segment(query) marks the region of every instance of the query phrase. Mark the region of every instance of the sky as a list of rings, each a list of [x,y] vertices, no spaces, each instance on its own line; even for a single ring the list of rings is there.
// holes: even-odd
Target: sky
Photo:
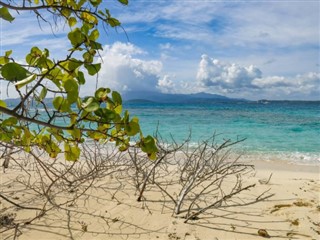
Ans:
[[[84,95],[92,94],[97,86],[109,87],[123,93],[130,91],[150,91],[168,93],[191,93],[204,92],[223,95],[229,97],[256,100],[260,99],[289,100],[320,100],[320,0],[288,0],[252,1],[168,0],[130,0],[128,6],[123,6],[115,0],[104,3],[114,17],[121,21],[123,29],[101,28],[100,42],[105,46],[96,62],[102,62],[102,68],[97,79],[88,77],[87,84],[80,92]],[[14,50],[13,56],[22,60],[32,46],[47,47],[55,59],[64,58],[70,45],[65,35],[69,29],[62,22],[60,27],[51,28],[48,24],[40,23],[30,14],[15,14],[16,20],[11,24],[1,20],[1,54],[10,49]],[[6,94],[6,86],[1,82],[1,96],[15,97],[10,90]]]

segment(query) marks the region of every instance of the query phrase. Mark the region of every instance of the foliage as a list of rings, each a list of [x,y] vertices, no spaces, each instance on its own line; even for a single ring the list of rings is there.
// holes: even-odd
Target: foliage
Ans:
[[[6,148],[7,152],[3,157],[10,160],[10,167],[6,170],[11,177],[10,181],[0,182],[0,198],[3,203],[3,209],[0,213],[0,230],[3,234],[4,239],[17,238],[27,230],[32,235],[32,230],[41,231],[47,234],[71,236],[78,236],[79,231],[87,232],[91,235],[80,235],[86,239],[98,238],[114,239],[116,233],[121,239],[130,236],[136,237],[144,231],[152,232],[158,235],[161,228],[154,229],[146,228],[129,215],[119,218],[110,209],[123,211],[125,206],[128,210],[134,209],[135,217],[145,213],[149,216],[159,214],[170,215],[170,210],[177,221],[187,223],[211,226],[216,223],[212,217],[235,206],[241,208],[270,198],[268,186],[260,185],[256,193],[246,193],[255,186],[249,185],[244,176],[252,173],[252,166],[240,161],[239,157],[231,153],[231,147],[243,140],[233,142],[227,139],[222,143],[216,143],[214,137],[201,142],[196,146],[190,144],[191,135],[185,142],[178,144],[174,139],[170,142],[157,138],[158,154],[157,161],[150,161],[142,150],[137,148],[131,148],[126,152],[120,152],[114,147],[98,143],[80,144],[82,155],[84,161],[72,162],[61,162],[59,158],[51,161],[43,161],[43,150],[38,151],[33,148],[29,153],[19,152],[19,147],[11,148],[0,145],[0,150]],[[137,197],[141,203],[140,209],[131,200]],[[49,227],[58,222],[57,228],[47,231]],[[89,226],[84,222],[79,220],[91,221]],[[225,220],[231,220],[228,213]],[[76,226],[80,223],[80,228],[69,226]],[[29,174],[19,174],[25,171]],[[34,228],[40,225],[44,228]],[[228,230],[230,225],[225,225]]]
[[[114,141],[121,151],[127,150],[130,145],[130,140],[133,136],[140,135],[140,140],[137,144],[151,159],[155,159],[157,150],[154,139],[150,136],[144,137],[140,129],[138,118],[130,118],[128,111],[122,112],[122,99],[119,93],[106,87],[97,89],[92,96],[81,98],[79,94],[80,88],[92,83],[86,82],[85,74],[93,76],[98,74],[102,64],[94,62],[103,46],[99,42],[100,33],[98,24],[115,28],[120,26],[120,22],[111,16],[109,10],[105,8],[102,0],[34,0],[14,1],[0,1],[0,17],[4,20],[14,24],[13,12],[31,11],[39,20],[48,21],[43,17],[47,14],[52,15],[56,20],[61,19],[68,24],[70,30],[67,35],[71,45],[67,57],[57,60],[50,58],[50,52],[48,48],[41,49],[36,46],[32,47],[25,58],[25,63],[18,63],[12,56],[12,50],[6,51],[4,55],[0,57],[0,63],[1,81],[5,81],[9,87],[13,85],[20,97],[19,103],[12,108],[8,107],[4,101],[0,99],[0,141],[24,147],[24,150],[28,152],[32,146],[36,146],[44,150],[53,158],[63,151],[67,160],[78,160],[80,153],[79,145],[88,137],[96,141]],[[122,5],[128,5],[128,0],[118,0]],[[53,96],[50,103],[47,96]],[[40,107],[45,112],[39,112]],[[36,124],[37,128],[31,126]]]

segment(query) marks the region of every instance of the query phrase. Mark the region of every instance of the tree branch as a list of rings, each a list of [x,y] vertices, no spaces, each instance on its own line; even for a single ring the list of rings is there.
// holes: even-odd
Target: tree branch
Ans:
[[[31,210],[38,210],[43,211],[43,209],[39,208],[32,207],[28,207],[22,206],[12,201],[6,197],[4,195],[0,194],[0,197],[10,203],[17,207],[24,209]]]
[[[241,192],[249,189],[256,186],[254,185],[256,184],[252,184],[238,190],[225,196],[221,199],[217,201],[210,205],[203,208],[191,215],[187,217],[184,223],[187,223],[190,219],[194,219],[195,218],[199,215],[207,210],[216,206],[222,204],[222,202]]]

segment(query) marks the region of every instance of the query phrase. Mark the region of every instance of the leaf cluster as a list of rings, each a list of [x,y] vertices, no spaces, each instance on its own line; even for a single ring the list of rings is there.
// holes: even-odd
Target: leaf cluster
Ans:
[[[0,56],[0,65],[1,81],[5,81],[16,90],[20,97],[19,103],[12,108],[8,108],[5,101],[0,100],[0,142],[10,142],[23,147],[28,152],[33,145],[44,150],[53,158],[63,151],[66,159],[74,161],[80,157],[80,150],[78,145],[88,139],[96,141],[113,141],[118,146],[120,151],[126,151],[130,145],[130,140],[133,136],[140,135],[140,141],[135,145],[142,149],[150,158],[155,159],[157,150],[154,138],[150,136],[144,137],[141,131],[138,118],[131,118],[127,111],[123,112],[121,94],[106,87],[98,88],[93,95],[82,98],[79,93],[81,87],[93,83],[86,82],[86,75],[94,76],[98,74],[101,68],[101,63],[95,60],[102,48],[99,42],[100,32],[98,27],[100,23],[110,27],[117,27],[121,24],[117,19],[112,17],[102,0],[32,0],[15,2],[7,0],[8,1],[0,1],[0,18],[13,24],[15,19],[12,15],[11,11],[33,11],[36,17],[44,20],[43,15],[45,11],[64,20],[70,28],[67,36],[71,46],[66,57],[62,59],[56,60],[50,57],[50,50],[46,48],[42,49],[36,46],[32,47],[25,57],[25,63],[18,63],[12,56],[13,50],[6,51],[4,56]],[[127,5],[129,1],[119,0],[120,4]],[[46,99],[52,96],[52,102],[49,106]]]

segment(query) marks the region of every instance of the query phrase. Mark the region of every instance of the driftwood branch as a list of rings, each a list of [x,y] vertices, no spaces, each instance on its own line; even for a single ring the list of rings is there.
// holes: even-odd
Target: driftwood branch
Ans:
[[[225,196],[217,201],[203,208],[187,217],[185,221],[183,222],[187,223],[190,219],[194,219],[202,213],[203,213],[209,209],[214,208],[218,206],[221,206],[223,202],[237,194],[239,194],[241,192],[249,189],[255,187],[255,184],[253,184],[238,190]]]

